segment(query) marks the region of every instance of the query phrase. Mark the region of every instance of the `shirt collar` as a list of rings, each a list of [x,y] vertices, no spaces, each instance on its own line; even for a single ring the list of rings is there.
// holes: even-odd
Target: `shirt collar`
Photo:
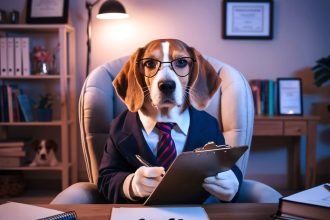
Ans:
[[[177,126],[181,132],[185,135],[189,134],[188,133],[190,122],[190,115],[188,107],[184,112],[180,114],[180,117],[174,119]],[[157,122],[155,119],[148,116],[144,114],[139,110],[138,113],[141,122],[144,129],[148,135],[152,132]]]

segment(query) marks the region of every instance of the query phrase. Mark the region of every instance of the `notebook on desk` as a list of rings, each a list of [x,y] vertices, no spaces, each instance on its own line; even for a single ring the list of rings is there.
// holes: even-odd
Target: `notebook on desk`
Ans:
[[[144,203],[144,205],[157,205],[180,204],[201,204],[206,200],[209,195],[210,194],[203,189],[202,185],[204,178],[211,176],[215,176],[217,173],[229,170],[243,154],[248,148],[248,146],[228,147],[230,146],[222,147],[205,147],[189,152],[184,152],[178,156],[169,168],[162,180],[157,187]]]

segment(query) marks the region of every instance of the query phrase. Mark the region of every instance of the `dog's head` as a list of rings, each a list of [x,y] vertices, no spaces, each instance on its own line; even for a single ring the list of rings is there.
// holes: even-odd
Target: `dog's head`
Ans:
[[[142,48],[140,48],[131,56],[129,61],[124,66],[113,82],[114,87],[117,93],[127,106],[130,111],[135,112],[141,110],[149,112],[161,112],[165,114],[173,109],[178,109],[182,111],[190,104],[197,109],[201,110],[206,107],[210,99],[219,87],[221,81],[213,67],[203,57],[196,49],[188,46],[182,41],[174,39],[162,39],[152,41]]]
[[[40,163],[49,163],[52,158],[57,150],[57,144],[54,140],[46,139],[42,139],[44,140],[36,141],[34,142],[35,148],[36,156],[35,156],[39,164]]]

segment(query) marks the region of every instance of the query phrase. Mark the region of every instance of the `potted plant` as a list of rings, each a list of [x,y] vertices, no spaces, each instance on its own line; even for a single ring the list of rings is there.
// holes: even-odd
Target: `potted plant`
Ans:
[[[326,82],[330,80],[330,54],[328,57],[322,58],[316,61],[317,64],[312,68],[312,70],[314,74],[314,81],[315,85],[319,87],[326,83]]]
[[[52,119],[52,108],[53,100],[51,94],[47,93],[43,95],[42,94],[40,95],[39,100],[36,105],[37,113],[37,120],[40,121],[51,121]]]

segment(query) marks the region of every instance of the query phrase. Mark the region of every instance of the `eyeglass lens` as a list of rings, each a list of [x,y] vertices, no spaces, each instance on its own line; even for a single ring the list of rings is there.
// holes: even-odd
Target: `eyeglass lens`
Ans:
[[[177,75],[181,77],[187,76],[190,72],[192,68],[193,63],[193,59],[189,57],[182,57],[169,62],[162,62],[158,60],[150,58],[145,58],[139,61],[138,63],[140,71],[143,74],[147,77],[151,77],[155,76],[160,69],[162,64],[167,63],[169,63]]]

